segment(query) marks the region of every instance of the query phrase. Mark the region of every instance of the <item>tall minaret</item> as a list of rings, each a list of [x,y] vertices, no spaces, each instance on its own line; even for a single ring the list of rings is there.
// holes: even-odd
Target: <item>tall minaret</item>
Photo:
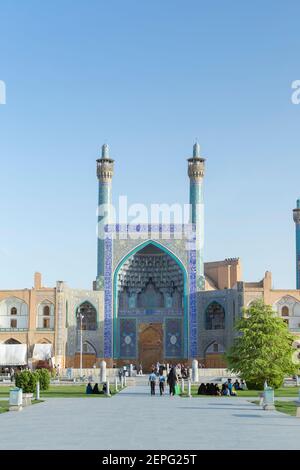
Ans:
[[[296,229],[296,288],[300,290],[300,199],[298,199],[297,202],[297,206],[293,211],[293,218],[295,223]]]
[[[97,264],[97,274],[95,290],[104,290],[104,225],[111,223],[112,188],[112,180],[114,168],[114,160],[109,157],[109,148],[107,144],[102,145],[102,155],[100,159],[97,159],[97,177],[99,181],[98,212],[98,241]]]
[[[188,159],[188,175],[190,179],[190,222],[196,225],[196,266],[197,286],[197,290],[204,290],[205,286],[203,253],[204,245],[204,209],[203,186],[203,181],[205,169],[205,159],[200,154],[200,146],[197,141],[193,147],[193,157]]]

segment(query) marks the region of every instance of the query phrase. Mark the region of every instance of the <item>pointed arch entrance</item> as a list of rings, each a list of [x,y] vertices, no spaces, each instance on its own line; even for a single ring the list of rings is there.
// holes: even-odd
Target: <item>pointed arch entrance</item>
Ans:
[[[114,359],[122,361],[141,362],[151,363],[164,360],[181,359],[188,358],[188,322],[187,299],[187,274],[184,265],[176,255],[163,245],[153,240],[149,240],[132,249],[119,263],[114,273],[113,282],[113,297],[114,301],[113,324],[113,343]],[[156,349],[156,359],[154,354]]]
[[[143,370],[146,372],[150,371],[156,364],[158,362],[163,363],[164,357],[163,336],[163,329],[161,323],[142,323],[139,325],[138,336],[138,363],[142,365]]]

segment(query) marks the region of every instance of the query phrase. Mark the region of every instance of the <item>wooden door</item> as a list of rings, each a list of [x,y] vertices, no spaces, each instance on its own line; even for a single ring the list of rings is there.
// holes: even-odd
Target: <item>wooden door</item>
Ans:
[[[144,323],[139,325],[139,338],[138,342],[139,352],[139,363],[142,364],[143,372],[147,373],[151,371],[152,366],[155,366],[158,361],[161,362],[163,361],[163,328],[162,323]]]

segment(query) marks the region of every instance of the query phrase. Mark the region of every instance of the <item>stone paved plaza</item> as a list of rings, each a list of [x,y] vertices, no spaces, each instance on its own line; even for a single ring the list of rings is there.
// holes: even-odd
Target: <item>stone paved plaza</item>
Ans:
[[[21,412],[11,412],[0,415],[0,449],[158,449],[300,449],[300,419],[276,412],[267,412],[241,398],[190,398],[149,396],[147,386],[129,387],[110,399],[102,398],[56,398],[48,399],[43,403],[26,408]]]

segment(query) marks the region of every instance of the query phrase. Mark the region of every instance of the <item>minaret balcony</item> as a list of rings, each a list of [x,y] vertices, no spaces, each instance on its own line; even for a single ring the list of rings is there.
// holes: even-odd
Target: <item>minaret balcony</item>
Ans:
[[[294,221],[296,224],[300,224],[300,209],[298,208],[297,208],[293,210],[293,217]]]

